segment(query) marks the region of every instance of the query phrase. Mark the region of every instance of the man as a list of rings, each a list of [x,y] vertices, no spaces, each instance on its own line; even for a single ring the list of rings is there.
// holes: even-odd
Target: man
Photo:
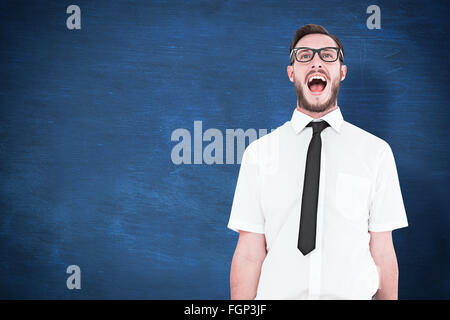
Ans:
[[[290,46],[291,64],[287,68],[288,77],[294,84],[297,95],[297,107],[293,112],[291,120],[250,144],[244,151],[232,206],[228,228],[239,232],[239,238],[232,262],[230,278],[232,299],[398,299],[398,267],[392,239],[392,230],[408,226],[393,153],[387,142],[345,121],[337,104],[337,97],[341,81],[345,79],[347,68],[343,63],[345,50],[338,38],[319,25],[306,25],[297,30]]]

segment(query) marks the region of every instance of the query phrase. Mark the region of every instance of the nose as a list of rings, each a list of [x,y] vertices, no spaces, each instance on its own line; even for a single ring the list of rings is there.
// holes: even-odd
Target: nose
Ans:
[[[322,68],[322,64],[323,62],[319,56],[319,55],[318,51],[314,56],[314,57],[311,61],[311,68],[319,68],[317,69]]]

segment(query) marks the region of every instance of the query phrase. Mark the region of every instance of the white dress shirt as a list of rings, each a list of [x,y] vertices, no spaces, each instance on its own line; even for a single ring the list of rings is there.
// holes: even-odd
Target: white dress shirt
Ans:
[[[243,154],[229,221],[228,228],[237,231],[242,230],[265,235],[267,255],[262,265],[256,299],[371,299],[379,287],[379,274],[369,249],[370,231],[377,232],[387,231],[408,226],[394,157],[388,142],[344,120],[339,107],[316,121],[326,120],[330,125],[321,132],[322,145],[315,249],[305,256],[297,249],[302,195],[307,151],[312,135],[312,128],[306,126],[313,118],[295,109],[291,119],[268,134],[250,143]]]

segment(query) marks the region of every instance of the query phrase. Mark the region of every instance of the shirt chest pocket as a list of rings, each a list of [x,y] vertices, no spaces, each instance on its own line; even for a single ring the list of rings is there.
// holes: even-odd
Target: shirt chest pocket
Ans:
[[[342,215],[351,220],[358,220],[363,221],[364,219],[368,219],[369,209],[369,197],[371,185],[371,181],[367,178],[359,176],[342,173],[338,173],[336,185],[336,205],[338,210]]]

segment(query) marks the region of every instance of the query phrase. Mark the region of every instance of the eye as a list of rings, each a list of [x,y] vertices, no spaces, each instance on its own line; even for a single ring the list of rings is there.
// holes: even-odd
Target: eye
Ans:
[[[309,49],[302,49],[297,52],[297,60],[301,61],[302,62],[306,62],[312,59],[314,52],[313,52]]]

